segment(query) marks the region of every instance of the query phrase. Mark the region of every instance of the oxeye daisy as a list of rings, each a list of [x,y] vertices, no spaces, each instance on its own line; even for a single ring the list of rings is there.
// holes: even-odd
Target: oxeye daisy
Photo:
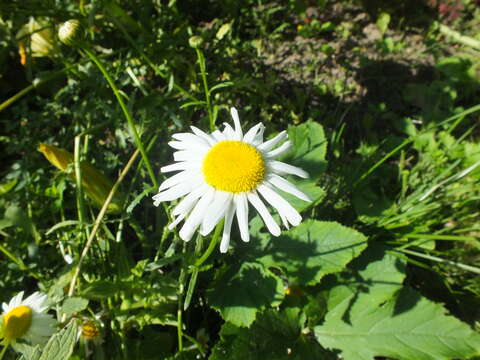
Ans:
[[[46,304],[47,300],[47,296],[39,292],[34,293],[28,297],[22,300],[24,292],[22,291],[12,298],[9,303],[2,303],[3,313],[0,320],[0,337],[5,345],[14,344],[18,339],[22,339],[34,344],[43,344],[55,331],[54,327],[56,322],[51,316],[45,313],[48,307]]]
[[[208,235],[222,219],[225,219],[222,238],[220,245],[220,252],[228,251],[232,223],[236,214],[241,238],[245,243],[249,241],[248,217],[250,204],[257,210],[270,233],[275,236],[280,236],[280,228],[266,207],[265,202],[271,205],[278,213],[285,227],[288,228],[290,224],[296,226],[301,222],[301,216],[282,196],[277,193],[276,188],[306,201],[310,201],[308,196],[282,176],[287,175],[295,175],[306,179],[309,175],[301,169],[273,159],[289,150],[292,145],[285,130],[269,140],[263,142],[263,135],[265,128],[260,122],[243,134],[237,110],[231,107],[231,113],[234,123],[234,129],[227,122],[223,131],[217,130],[210,134],[192,126],[193,133],[178,133],[171,136],[175,139],[168,144],[176,150],[173,155],[175,163],[161,168],[162,173],[179,172],[167,179],[160,185],[158,194],[153,197],[155,207],[165,201],[171,201],[184,197],[175,207],[172,213],[174,220],[168,227],[172,230],[179,222],[186,219],[178,235],[184,240],[188,242],[199,227],[202,236]]]

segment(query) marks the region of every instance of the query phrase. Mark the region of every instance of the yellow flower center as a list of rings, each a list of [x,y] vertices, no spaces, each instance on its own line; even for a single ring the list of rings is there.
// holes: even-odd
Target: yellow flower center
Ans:
[[[263,181],[265,173],[265,164],[261,154],[255,147],[241,141],[228,140],[219,142],[211,148],[204,158],[202,171],[206,182],[213,187],[218,190],[234,193],[248,192],[254,189]]]
[[[3,320],[3,324],[4,336],[7,342],[13,341],[25,335],[29,329],[31,325],[32,319],[32,309],[27,306],[23,305],[17,307],[10,311],[4,316]]]

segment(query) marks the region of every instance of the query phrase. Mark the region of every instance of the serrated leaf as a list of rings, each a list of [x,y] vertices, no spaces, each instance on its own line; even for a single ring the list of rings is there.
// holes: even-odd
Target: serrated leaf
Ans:
[[[227,323],[222,327],[220,335],[221,339],[212,350],[212,354],[208,360],[257,360],[274,359],[278,360],[313,359],[329,359],[324,350],[309,336],[302,333],[305,321],[305,315],[297,308],[288,308],[281,311],[275,310],[268,310],[258,316],[258,317],[249,329],[236,327],[231,324]]]
[[[221,274],[207,294],[208,302],[214,309],[218,310],[225,320],[237,326],[243,326],[248,327],[255,319],[257,312],[269,306],[274,306],[279,305],[284,296],[284,290],[283,285],[280,279],[264,269],[261,265],[253,263],[243,263],[238,266],[232,265],[225,273]]]
[[[363,234],[334,222],[323,222],[315,220],[309,220],[274,239],[268,238],[262,240],[264,248],[260,253],[258,260],[267,267],[276,267],[282,269],[286,274],[290,281],[302,285],[312,285],[318,283],[324,275],[342,271],[347,264],[364,250],[367,244],[367,239]]]
[[[388,300],[397,292],[402,288],[405,275],[405,262],[397,257],[385,253],[385,248],[381,246],[377,245],[368,248],[356,259],[349,264],[348,269],[337,275],[335,279],[329,279],[324,286],[331,289],[328,293],[327,306],[328,310],[332,310],[342,302],[347,301],[350,303],[350,312],[357,306],[364,306],[361,302],[355,305],[353,300],[358,300],[358,293],[365,293],[369,296],[364,300],[368,302],[369,306],[376,306],[381,304]]]
[[[88,305],[89,300],[78,297],[70,297],[72,298],[67,298],[64,302],[62,308],[63,313],[69,316],[79,312],[85,309]]]
[[[67,360],[71,355],[76,342],[78,329],[77,322],[73,319],[66,327],[57,333],[52,336],[43,349],[42,354],[39,360]]]
[[[300,167],[309,173],[311,179],[316,180],[325,171],[327,164],[325,158],[327,146],[327,141],[325,137],[323,127],[319,124],[313,121],[309,121],[298,126],[292,127],[288,129],[289,140],[293,142],[293,151],[286,156],[285,157],[285,161],[295,166]]]
[[[347,299],[339,304],[327,314],[324,324],[314,328],[317,339],[324,347],[341,350],[343,358],[347,360],[369,360],[377,356],[383,356],[398,359],[435,360],[458,358],[468,358],[478,353],[480,346],[480,335],[471,330],[469,326],[455,318],[446,314],[446,310],[439,304],[431,302],[410,288],[404,288],[397,296],[380,305],[374,302],[370,305],[368,289],[365,293],[357,293],[357,298],[352,306],[352,299]]]

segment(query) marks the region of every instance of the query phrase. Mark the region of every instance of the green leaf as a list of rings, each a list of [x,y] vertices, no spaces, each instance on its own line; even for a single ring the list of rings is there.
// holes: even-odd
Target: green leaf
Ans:
[[[388,28],[391,18],[389,14],[383,12],[379,14],[376,24],[379,30],[382,35],[382,37]]]
[[[38,345],[33,346],[23,343],[18,342],[13,345],[14,350],[18,352],[22,353],[20,360],[37,360],[40,358],[41,354],[40,346]]]
[[[45,234],[47,236],[61,228],[75,225],[75,226],[83,224],[80,221],[76,220],[66,220],[58,223],[51,227]]]
[[[264,309],[268,306],[276,306],[280,304],[284,296],[284,290],[283,285],[280,279],[258,264],[245,262],[240,265],[231,264],[228,270],[218,276],[215,282],[207,294],[208,302],[212,307],[220,312],[225,321],[230,322],[235,325],[248,327],[255,319],[257,312]]]
[[[0,196],[5,194],[12,190],[15,186],[17,184],[17,180],[15,179],[12,180],[6,183],[2,184],[0,184]]]
[[[323,324],[314,328],[317,339],[324,347],[341,350],[343,359],[373,359],[376,355],[400,359],[436,359],[467,358],[475,354],[475,349],[480,349],[480,337],[465,324],[453,317],[446,315],[443,307],[424,298],[413,290],[402,286],[405,263],[392,256],[386,255],[376,260],[382,251],[375,248],[374,252],[370,250],[352,264],[350,273],[346,272],[337,278],[337,285],[330,290],[328,302],[328,311]]]
[[[66,327],[51,337],[45,346],[42,352],[42,355],[39,360],[67,360],[71,355],[76,342],[78,329],[77,322],[73,319]]]
[[[342,271],[347,264],[364,250],[367,244],[366,238],[363,234],[334,222],[324,222],[313,220],[308,220],[297,227],[274,239],[269,238],[263,238],[263,248],[260,252],[258,261],[268,267],[276,267],[282,269],[286,274],[291,282],[303,285],[313,285],[319,282],[324,275]]]
[[[335,279],[329,279],[324,286],[331,289],[328,293],[327,306],[329,311],[344,302],[348,302],[353,310],[357,305],[353,303],[359,298],[359,294],[369,294],[365,299],[369,306],[377,306],[388,300],[397,292],[401,289],[405,276],[405,262],[394,256],[385,253],[385,247],[377,245],[366,249],[361,256],[350,263],[348,269],[337,275]],[[358,304],[363,307],[363,302]]]
[[[319,124],[313,121],[309,121],[298,126],[289,128],[288,132],[289,138],[293,144],[293,151],[286,156],[285,157],[287,162],[295,166],[300,167],[309,173],[311,179],[317,179],[325,171],[327,164],[325,158],[327,146],[327,141],[325,137],[323,127]]]
[[[258,318],[249,329],[236,327],[231,324],[227,323],[223,326],[220,334],[221,338],[213,349],[209,360],[257,360],[274,359],[278,360],[309,359],[328,359],[326,352],[309,336],[302,332],[305,322],[305,315],[297,308],[288,308],[281,311],[275,310],[269,310],[259,315]]]
[[[63,313],[64,313],[68,316],[72,315],[81,311],[85,309],[88,305],[89,300],[78,297],[70,297],[72,298],[67,298],[63,304],[62,309]]]

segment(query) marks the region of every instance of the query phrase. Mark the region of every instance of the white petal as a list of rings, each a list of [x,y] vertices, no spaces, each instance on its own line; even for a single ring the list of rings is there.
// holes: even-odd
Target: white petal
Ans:
[[[21,305],[24,292],[22,291],[20,292],[10,300],[9,306],[10,310]]]
[[[239,228],[241,236],[241,239],[245,242],[249,242],[248,214],[248,203],[247,196],[243,193],[234,196],[236,210],[236,214]]]
[[[195,134],[208,142],[210,146],[213,146],[216,142],[214,138],[210,135],[204,132],[198,128],[194,126],[190,126],[190,127]]]
[[[247,194],[248,199],[250,202],[256,209],[262,218],[270,233],[275,236],[279,236],[281,232],[279,227],[273,218],[264,204],[257,195],[256,191],[253,191]]]
[[[164,173],[176,171],[187,170],[200,169],[201,165],[201,162],[191,161],[183,161],[185,162],[180,162],[165,166],[160,169],[161,172]]]
[[[303,192],[290,182],[276,174],[270,174],[268,177],[267,181],[275,186],[281,190],[305,201],[310,202],[311,202],[311,200],[308,195]]]
[[[186,141],[171,141],[167,144],[171,147],[177,150],[196,150],[194,149],[203,150],[208,150],[209,146],[204,144],[188,142]]]
[[[192,188],[189,183],[183,182],[181,183],[176,185],[160,193],[159,193],[152,197],[154,201],[154,206],[158,206],[161,202],[168,201],[172,201],[177,199],[191,192]]]
[[[188,149],[190,150],[182,150],[174,152],[173,156],[175,161],[179,162],[182,161],[196,161],[201,162],[203,157],[207,153],[209,149],[201,150],[192,150]]]
[[[185,170],[174,175],[162,182],[158,190],[158,192],[160,192],[173,186],[190,179],[197,173],[194,171]]]
[[[230,206],[229,206],[225,215],[225,220],[222,238],[220,246],[220,252],[223,253],[227,252],[228,250],[230,239],[231,228],[233,219],[235,212],[235,207],[231,201]]]
[[[215,191],[213,188],[210,188],[200,199],[197,203],[185,222],[179,233],[181,239],[185,241],[190,241],[194,233],[202,221],[204,216],[207,209],[211,204]]]
[[[209,146],[208,142],[204,139],[203,138],[191,133],[177,133],[172,135],[172,139],[173,138],[177,140],[192,144],[202,145],[207,147]]]
[[[224,135],[226,139],[237,140],[238,140],[234,129],[232,128],[230,124],[226,123],[222,123],[225,127],[223,134]]]
[[[205,236],[209,234],[214,228],[220,220],[220,219],[224,217],[227,210],[232,200],[233,194],[222,191],[217,190],[211,205],[208,210],[204,217],[202,222],[200,231],[201,235]]]
[[[302,217],[286,200],[265,184],[260,184],[257,189],[258,191],[265,199],[271,205],[283,216],[285,216],[289,223],[296,226],[301,222]]]
[[[289,151],[291,149],[292,145],[293,144],[289,141],[286,141],[279,147],[271,151],[266,153],[266,157],[269,158],[273,158],[278,156]]]
[[[41,312],[47,309],[47,299],[48,301],[47,295],[40,292],[35,292],[23,301],[23,304],[30,307],[35,311],[37,312]]]
[[[178,203],[172,211],[172,215],[175,216],[179,215],[186,214],[192,209],[196,202],[198,198],[204,195],[208,190],[210,186],[203,184],[194,190]]]
[[[271,160],[267,162],[267,165],[272,169],[274,173],[281,174],[290,174],[298,176],[302,178],[307,178],[309,177],[308,173],[300,168],[275,160]]]
[[[278,144],[280,142],[288,137],[287,132],[284,130],[278,134],[273,138],[263,143],[258,146],[258,149],[262,151],[268,151]]]
[[[218,142],[226,140],[226,138],[224,134],[221,131],[217,130],[216,130],[210,135],[215,138],[214,139]]]
[[[252,141],[252,145],[257,146],[263,143],[263,136],[265,128],[266,127],[262,126],[257,133]]]
[[[263,124],[262,123],[258,123],[258,124],[249,129],[245,135],[244,134],[243,140],[244,142],[252,144],[251,143],[253,142],[259,131],[263,132],[265,128]]]
[[[243,134],[239,118],[236,108],[232,107],[230,110],[234,123],[235,127],[235,140],[242,140],[243,136]]]

